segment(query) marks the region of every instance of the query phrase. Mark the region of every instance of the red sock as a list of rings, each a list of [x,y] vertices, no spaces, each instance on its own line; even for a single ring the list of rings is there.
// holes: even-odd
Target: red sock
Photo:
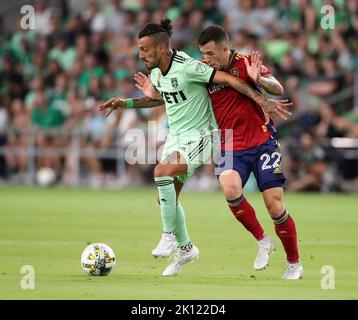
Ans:
[[[231,200],[227,200],[230,209],[235,217],[257,240],[261,240],[264,236],[264,231],[257,219],[254,209],[244,197],[243,195],[237,199]]]
[[[275,225],[275,230],[277,235],[280,239],[283,245],[287,258],[288,263],[295,263],[299,262],[299,256],[297,244],[297,236],[295,224],[293,219],[286,210],[277,218],[273,218]]]

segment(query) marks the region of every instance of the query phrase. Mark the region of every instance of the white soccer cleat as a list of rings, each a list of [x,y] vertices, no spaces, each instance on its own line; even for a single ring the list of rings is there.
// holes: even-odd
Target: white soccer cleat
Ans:
[[[285,274],[282,277],[283,280],[297,280],[302,278],[304,272],[302,264],[299,261],[298,263],[290,264],[292,263],[287,263],[287,266]]]
[[[265,269],[265,268],[269,263],[269,257],[276,249],[275,245],[272,239],[266,235],[265,235],[263,239],[259,241],[258,242],[258,253],[253,265],[253,266],[255,270],[260,270]]]
[[[152,256],[156,258],[160,257],[165,258],[169,257],[177,250],[176,239],[175,235],[172,233],[164,233],[163,232],[162,237],[157,246],[152,252]]]
[[[191,262],[199,258],[199,250],[194,244],[189,252],[185,250],[179,248],[171,264],[163,271],[162,275],[165,276],[175,276],[179,274],[186,263]]]

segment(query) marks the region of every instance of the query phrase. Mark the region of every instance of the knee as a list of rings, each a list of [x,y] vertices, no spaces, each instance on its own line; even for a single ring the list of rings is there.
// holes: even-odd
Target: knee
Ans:
[[[235,173],[230,173],[224,176],[220,176],[219,182],[222,189],[227,199],[235,199],[241,196],[243,192],[242,189],[241,180],[242,179],[238,178],[238,175],[235,171]]]
[[[284,205],[282,200],[280,197],[274,196],[269,198],[264,202],[269,213],[272,217],[276,217],[280,216],[285,209],[284,210]]]
[[[163,177],[167,176],[167,171],[166,173],[165,167],[160,164],[159,164],[155,167],[154,172],[154,177]]]
[[[227,185],[229,186],[223,185],[222,184],[222,188],[226,198],[232,200],[237,198],[241,196],[242,194],[242,189],[238,189],[238,188],[232,185]]]
[[[155,167],[154,172],[154,177],[170,177],[174,178],[186,172],[186,167],[182,167],[172,164],[159,164]]]

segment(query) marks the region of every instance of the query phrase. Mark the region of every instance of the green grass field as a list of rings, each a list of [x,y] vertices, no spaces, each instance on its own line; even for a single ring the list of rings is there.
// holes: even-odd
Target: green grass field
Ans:
[[[256,255],[257,245],[253,238],[235,219],[226,207],[224,197],[220,192],[208,193],[183,193],[181,201],[186,211],[188,228],[192,239],[202,252],[199,260],[186,266],[183,273],[179,277],[167,278],[160,277],[169,260],[156,260],[151,257],[151,251],[158,241],[161,233],[161,224],[155,188],[119,191],[97,191],[81,189],[38,189],[14,187],[0,187],[0,299],[203,299],[358,299],[358,196],[351,195],[286,194],[286,204],[296,223],[301,257],[305,270],[304,280],[296,281],[284,281],[280,279],[285,269],[285,255],[270,219],[264,208],[260,193],[250,193],[246,195],[255,208],[258,216],[266,230],[275,239],[278,249],[271,259],[269,267],[263,271],[253,271],[252,263]],[[83,249],[91,242],[105,242],[111,246],[117,255],[117,265],[108,277],[89,277],[80,267],[80,257]],[[21,290],[20,281],[24,275],[20,272],[22,265],[32,265],[35,271],[35,290]],[[321,289],[321,267],[331,265],[335,271],[335,289]]]

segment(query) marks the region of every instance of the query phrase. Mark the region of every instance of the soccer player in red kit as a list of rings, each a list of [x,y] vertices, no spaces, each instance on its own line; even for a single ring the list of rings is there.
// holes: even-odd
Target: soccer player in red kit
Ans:
[[[269,255],[276,249],[273,240],[265,233],[256,216],[255,211],[243,194],[243,189],[252,171],[262,194],[267,209],[274,222],[276,234],[281,241],[287,256],[287,264],[286,271],[282,278],[296,280],[303,277],[303,268],[299,258],[296,229],[294,220],[285,207],[283,189],[285,177],[280,167],[281,157],[278,143],[272,136],[275,131],[272,120],[268,121],[259,105],[231,88],[218,84],[209,84],[208,88],[216,120],[221,131],[221,164],[217,171],[219,182],[227,200],[228,206],[236,218],[258,241],[258,254],[253,266],[257,270],[263,269],[269,264]],[[240,54],[228,47],[228,35],[220,26],[212,25],[201,32],[198,42],[205,63],[219,70],[227,72],[249,83],[259,91],[264,90],[271,94],[278,95],[283,95],[283,88],[266,67],[262,66],[259,54],[255,52],[250,56]]]

